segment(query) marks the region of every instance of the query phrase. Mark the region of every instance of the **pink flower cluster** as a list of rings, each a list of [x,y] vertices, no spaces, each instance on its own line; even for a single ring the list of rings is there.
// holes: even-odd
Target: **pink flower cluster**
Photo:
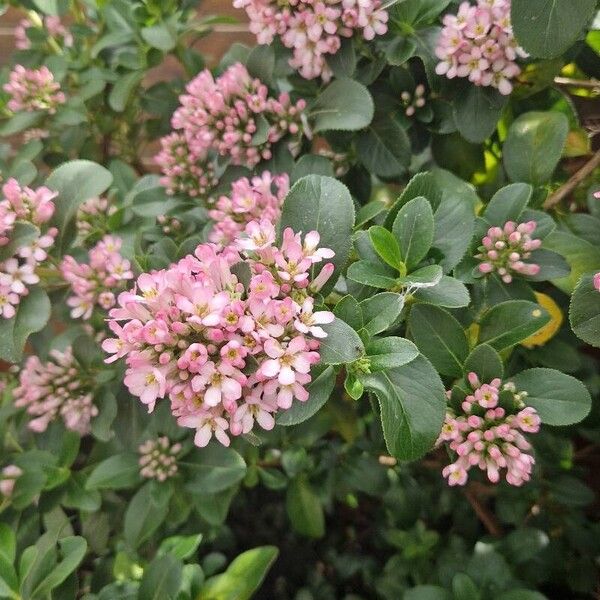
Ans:
[[[109,217],[117,211],[117,207],[111,204],[107,198],[103,197],[96,197],[88,200],[79,206],[76,218],[76,224],[77,232],[80,238],[84,238],[96,231],[104,231],[106,228],[106,222]]]
[[[229,244],[243,233],[249,222],[264,220],[275,222],[279,219],[282,203],[289,190],[289,178],[287,174],[273,175],[266,171],[260,176],[253,177],[251,180],[245,177],[236,181],[232,184],[230,194],[221,196],[209,212],[209,216],[215,223],[210,236],[210,241],[225,246]]]
[[[81,263],[69,255],[65,256],[60,266],[61,275],[70,284],[73,295],[67,299],[67,304],[72,308],[71,313],[72,318],[90,319],[96,304],[106,311],[115,305],[115,291],[124,290],[126,280],[133,279],[130,262],[120,254],[121,239],[107,235],[88,252],[89,263]]]
[[[2,469],[0,476],[0,494],[6,498],[11,497],[13,492],[16,481],[23,473],[22,469],[15,465],[8,465]]]
[[[27,111],[25,112],[45,111],[51,114],[55,113],[58,106],[66,102],[66,96],[60,89],[60,84],[55,81],[52,73],[45,65],[38,69],[27,69],[21,65],[16,65],[10,74],[8,83],[4,84],[2,89],[12,96],[7,105],[8,109],[13,112]]]
[[[426,102],[425,93],[425,86],[422,84],[418,84],[415,89],[414,94],[412,94],[408,91],[403,91],[401,94],[401,99],[405,110],[405,114],[408,118],[414,116],[417,111],[425,106]]]
[[[509,95],[512,90],[512,80],[520,74],[521,70],[516,61],[518,57],[524,58],[528,56],[524,50],[520,48],[513,34],[510,16],[511,0],[477,0],[477,5],[471,5],[468,1],[461,3],[457,15],[446,15],[443,20],[444,25],[435,52],[440,61],[436,68],[436,72],[451,79],[455,77],[467,77],[474,84],[480,86],[491,86],[497,88],[502,95]]]
[[[539,273],[541,267],[537,264],[523,262],[531,257],[531,252],[539,248],[543,242],[539,239],[534,239],[530,236],[535,232],[537,225],[535,221],[518,224],[512,221],[508,221],[501,227],[491,227],[482,239],[482,244],[479,248],[479,254],[475,257],[482,261],[478,269],[483,275],[495,272],[499,275],[504,283],[511,283],[515,273],[526,276],[533,276]]]
[[[276,0],[234,0],[234,7],[246,10],[250,20],[250,29],[257,37],[259,44],[271,44],[277,35],[284,45],[294,52],[289,64],[305,78],[310,79],[321,76],[326,80],[330,79],[332,74],[325,57],[336,53],[340,48],[342,38],[350,38],[357,32],[366,40],[372,40],[375,36],[385,34],[387,30],[388,13],[382,9],[380,0],[291,0],[287,3]]]
[[[162,139],[162,150],[155,159],[165,175],[162,182],[171,193],[184,192],[192,196],[203,195],[215,182],[214,168],[207,167],[213,154],[229,158],[232,165],[243,165],[252,168],[262,160],[272,158],[272,145],[289,134],[298,138],[302,135],[301,114],[306,105],[304,99],[292,104],[288,93],[279,94],[278,98],[270,97],[267,86],[251,76],[244,65],[236,63],[215,79],[209,70],[202,71],[186,87],[187,93],[180,97],[181,105],[172,116],[172,125],[176,132]]]
[[[73,44],[73,37],[69,31],[62,23],[59,17],[49,15],[44,17],[42,23],[49,36],[62,41],[62,44],[66,47],[71,47]],[[27,50],[31,48],[31,41],[27,34],[27,29],[33,26],[32,22],[26,19],[22,19],[14,30],[16,48],[20,50]]]
[[[63,352],[55,350],[51,351],[49,361],[43,364],[36,355],[29,356],[20,372],[19,385],[13,391],[16,406],[26,408],[28,414],[33,418],[28,425],[32,431],[41,432],[46,430],[50,422],[60,417],[68,429],[84,435],[90,432],[90,420],[98,414],[98,409],[93,403],[92,392],[93,382],[82,370],[69,347]]]
[[[599,272],[595,274],[593,278],[593,284],[596,290],[600,292],[600,272]]]
[[[471,372],[468,377],[473,393],[466,396],[461,406],[463,413],[456,416],[451,410],[447,414],[438,443],[449,442],[449,448],[458,455],[457,460],[443,469],[442,475],[448,479],[449,485],[465,485],[468,479],[468,473],[471,468],[477,467],[486,473],[490,482],[497,483],[501,476],[500,469],[506,469],[505,478],[510,485],[519,486],[529,480],[535,460],[529,452],[532,448],[522,433],[538,433],[540,425],[540,419],[535,409],[524,405],[525,392],[516,393],[514,384],[508,383],[503,386],[501,380],[497,378],[488,383],[482,384],[475,373]]]
[[[33,235],[26,244],[19,246],[16,236],[20,222],[39,227],[48,221],[53,215],[55,208],[52,200],[58,195],[45,187],[34,189],[27,187],[21,187],[15,179],[10,178],[2,188],[3,198],[0,202],[0,251],[11,249],[10,256],[0,261],[0,317],[9,319],[15,316],[17,307],[22,297],[29,293],[28,286],[38,283],[39,278],[35,271],[38,265],[47,258],[47,249],[53,245],[57,230],[51,227],[44,235],[39,230],[33,230]],[[16,246],[13,250],[12,242]]]
[[[294,399],[304,402],[309,398],[305,387],[311,380],[310,369],[319,359],[319,338],[327,336],[319,325],[333,321],[333,314],[325,311],[315,312],[312,294],[323,286],[333,272],[333,264],[328,262],[311,282],[310,271],[314,264],[334,255],[330,249],[318,248],[319,234],[311,231],[303,238],[289,229],[284,230],[282,247],[275,246],[275,229],[270,222],[250,222],[246,229],[247,237],[236,239],[236,246],[224,249],[205,243],[169,269],[140,275],[133,291],[120,294],[118,307],[111,310],[109,325],[116,337],[103,341],[103,350],[112,354],[107,363],[126,356],[127,368],[124,383],[152,411],[157,400],[169,396],[172,412],[182,426],[196,429],[195,445],[205,447],[213,435],[224,445],[229,445],[230,437],[250,432],[256,422],[264,429],[274,428],[274,413],[290,408]]]
[[[139,446],[139,464],[141,468],[140,475],[145,478],[152,479],[162,482],[175,476],[178,472],[177,457],[183,447],[178,443],[171,445],[169,439],[165,436],[155,439],[150,439],[146,441]]]

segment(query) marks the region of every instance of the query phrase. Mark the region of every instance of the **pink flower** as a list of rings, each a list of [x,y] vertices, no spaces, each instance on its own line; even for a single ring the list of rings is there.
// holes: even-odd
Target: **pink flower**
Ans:
[[[51,114],[55,113],[58,106],[66,102],[66,96],[60,89],[59,83],[55,82],[53,75],[45,65],[38,69],[27,69],[21,65],[16,65],[10,74],[8,83],[4,84],[3,89],[12,96],[7,105],[9,110],[16,112],[27,111],[25,112],[45,111]]]
[[[515,274],[526,276],[536,276],[540,270],[540,266],[534,263],[527,263],[523,261],[531,258],[531,253],[542,245],[542,240],[531,238],[538,224],[534,221],[517,224],[509,220],[502,227],[491,227],[483,238],[482,243],[476,256],[481,262],[478,269],[483,275],[495,272],[499,275],[504,283],[511,283]]]
[[[154,367],[150,364],[146,365],[139,365],[134,369],[128,369],[124,378],[124,382],[131,394],[138,396],[142,402],[148,406],[151,413],[154,409],[155,403],[158,398],[163,398],[166,393],[166,378],[161,369]]]
[[[443,21],[444,26],[438,40],[435,52],[440,61],[436,67],[436,73],[451,79],[457,76],[467,78],[477,86],[492,86],[498,89],[501,94],[508,95],[512,90],[512,80],[520,74],[521,70],[515,61],[519,57],[527,57],[525,51],[519,48],[513,34],[510,19],[510,2],[503,0],[477,0],[477,6],[471,6],[469,2],[462,2],[456,16],[449,14],[445,15]]]
[[[180,443],[171,444],[169,440],[165,435],[156,439],[148,439],[139,446],[138,451],[140,455],[139,462],[141,476],[148,479],[153,479],[159,482],[162,482],[175,476],[178,471],[177,460],[177,456],[181,451],[182,447]]]
[[[600,291],[600,271],[593,276],[593,284],[596,290]]]
[[[103,349],[111,354],[107,363],[124,356],[128,367],[124,381],[129,390],[151,409],[159,398],[169,397],[172,412],[181,426],[196,428],[195,444],[205,446],[214,435],[222,444],[229,445],[229,436],[249,432],[256,423],[267,429],[274,425],[274,413],[291,407],[294,399],[308,401],[306,386],[311,380],[310,369],[319,359],[317,338],[326,335],[319,325],[331,321],[333,315],[327,311],[313,312],[314,302],[311,296],[309,267],[324,254],[331,257],[331,252],[317,248],[318,238],[311,231],[303,238],[289,230],[280,249],[276,245],[273,224],[265,221],[249,229],[256,234],[249,250],[220,249],[212,244],[205,244],[166,270],[140,275],[132,292],[122,292],[110,312],[109,326],[114,335],[103,342]],[[231,271],[232,266],[242,260],[246,263],[250,279],[242,283]],[[302,276],[295,279],[289,273],[299,274],[298,264],[303,264]],[[239,249],[240,238],[232,240]]]
[[[2,469],[0,477],[0,494],[6,498],[10,498],[12,495],[16,481],[23,473],[22,469],[15,465],[8,465]]]
[[[467,378],[473,392],[465,397],[461,407],[463,412],[458,414],[449,409],[437,444],[446,443],[458,457],[456,461],[443,469],[442,474],[448,481],[449,485],[463,485],[467,483],[469,470],[476,467],[485,472],[490,482],[497,483],[503,474],[510,485],[518,486],[529,480],[535,462],[533,456],[527,452],[532,448],[521,432],[535,433],[539,431],[541,420],[534,407],[525,407],[523,400],[527,394],[523,392],[517,393],[514,384],[508,383],[502,385],[502,381],[497,378],[488,383],[481,383],[475,373],[469,373]],[[502,406],[497,405],[502,392]]]

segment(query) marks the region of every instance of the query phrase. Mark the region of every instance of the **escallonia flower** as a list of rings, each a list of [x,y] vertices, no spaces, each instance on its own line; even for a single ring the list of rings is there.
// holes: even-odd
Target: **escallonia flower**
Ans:
[[[83,369],[73,354],[72,348],[68,347],[63,352],[56,350],[50,352],[49,360],[44,363],[35,355],[29,356],[19,374],[19,386],[13,390],[16,407],[25,408],[31,419],[27,426],[33,431],[39,433],[45,431],[50,423],[61,418],[67,428],[83,436],[89,433],[92,418],[98,415],[98,409],[93,403],[94,380]]]
[[[244,177],[232,182],[230,194],[220,196],[214,203],[208,214],[215,223],[209,237],[209,241],[226,246],[243,233],[248,223],[255,221],[265,221],[276,222],[279,218],[283,201],[289,190],[289,178],[288,174],[274,175],[265,170],[260,176],[256,176],[251,179]]]
[[[368,41],[372,40],[378,35],[383,35],[387,30],[388,12],[383,9],[380,0],[301,0],[283,3],[277,0],[234,0],[234,7],[244,9],[250,20],[250,31],[256,35],[259,44],[271,44],[277,35],[285,47],[291,49],[293,54],[289,64],[307,79],[320,77],[327,81],[333,76],[326,60],[328,55],[334,54],[340,49],[343,38],[351,38],[356,34]]]
[[[524,262],[531,258],[532,252],[541,246],[542,241],[532,237],[536,229],[537,225],[535,221],[531,221],[518,224],[512,221],[508,221],[501,227],[491,227],[482,239],[482,245],[478,248],[479,252],[476,256],[481,262],[478,268],[480,272],[485,275],[496,272],[501,278],[503,282],[508,284],[512,282],[514,275],[531,276],[537,275],[540,270],[540,265],[530,262]]]
[[[0,262],[0,318],[10,319],[15,316],[17,308],[22,298],[29,294],[29,288],[40,281],[36,268],[47,259],[47,251],[54,243],[57,232],[56,228],[49,228],[43,234],[39,229],[51,219],[55,209],[53,200],[58,194],[45,187],[34,189],[21,185],[12,177],[2,187],[3,198],[0,202],[0,247],[14,247],[9,256]],[[16,235],[20,223],[35,227],[24,245],[19,245]],[[16,240],[13,246],[8,245]]]
[[[60,271],[65,281],[69,283],[73,295],[67,299],[67,304],[72,308],[71,315],[74,319],[81,318],[88,321],[91,317],[95,306],[107,311],[117,303],[115,294],[124,289],[127,281],[133,278],[130,262],[120,254],[120,250],[122,242],[120,238],[106,235],[88,252],[89,263],[79,263],[73,256],[66,255],[60,265]]]
[[[276,413],[291,407],[294,400],[307,401],[311,366],[319,361],[319,339],[327,335],[321,326],[334,320],[333,313],[314,309],[314,295],[332,274],[332,264],[327,262],[315,280],[311,280],[313,266],[334,255],[330,250],[319,247],[319,235],[311,231],[304,236],[286,228],[280,247],[275,244],[275,230],[271,222],[249,222],[245,234],[227,249],[206,243],[168,269],[140,275],[133,290],[120,293],[117,306],[110,311],[109,326],[115,337],[103,341],[103,349],[112,355],[107,362],[124,357],[128,366],[123,383],[151,412],[158,400],[169,397],[172,412],[181,426],[196,429],[195,444],[201,447],[207,445],[213,435],[224,445],[229,445],[230,437],[249,433],[256,424],[266,430],[274,428]]]
[[[110,216],[117,212],[117,207],[110,203],[109,199],[105,197],[95,197],[86,201],[79,206],[76,217],[76,227],[79,238],[83,240],[92,234],[99,231],[103,232],[107,232],[107,222]]]
[[[54,80],[52,73],[45,65],[38,69],[28,69],[21,65],[16,65],[10,74],[8,83],[4,84],[3,88],[11,97],[7,105],[8,109],[13,112],[30,112],[41,111],[54,114],[58,106],[66,102],[66,96],[60,89],[60,84]]]
[[[513,34],[510,16],[511,0],[477,0],[477,5],[472,5],[469,1],[461,2],[457,15],[449,14],[443,18],[443,28],[437,43],[435,54],[440,61],[436,68],[436,73],[451,79],[456,77],[467,78],[477,86],[489,86],[497,88],[502,95],[509,95],[513,89],[512,81],[520,74],[521,70],[516,61],[520,58],[527,58],[527,54],[518,44]]]
[[[466,396],[457,410],[449,409],[437,444],[448,443],[449,449],[457,455],[456,461],[443,468],[442,474],[451,486],[467,484],[470,469],[477,468],[485,472],[490,482],[497,483],[503,474],[509,485],[518,486],[529,480],[535,460],[531,452],[531,446],[523,434],[538,433],[541,422],[536,410],[524,403],[527,393],[517,392],[513,382],[502,384],[501,379],[496,378],[487,383],[481,383],[475,372],[469,372],[468,379],[472,392]]]
[[[162,482],[175,476],[178,471],[177,456],[181,451],[182,447],[180,443],[171,444],[169,438],[164,436],[154,439],[148,439],[138,447],[139,457],[140,475],[145,478]]]
[[[302,99],[293,104],[288,93],[282,93],[275,97],[270,96],[268,88],[259,79],[253,78],[243,64],[236,62],[215,78],[209,70],[201,71],[186,87],[186,94],[180,95],[180,105],[172,117],[172,125],[174,132],[161,140],[162,149],[155,159],[164,174],[162,181],[170,194],[181,192],[194,196],[204,196],[216,185],[217,181],[213,164],[215,156],[227,157],[233,165],[242,165],[252,168],[260,162],[271,158],[273,145],[287,136],[291,144],[302,137],[303,131],[302,113],[307,103]]]

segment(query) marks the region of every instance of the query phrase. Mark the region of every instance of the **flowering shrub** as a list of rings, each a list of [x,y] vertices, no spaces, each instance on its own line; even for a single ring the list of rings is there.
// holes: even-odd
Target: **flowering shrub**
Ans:
[[[598,367],[600,340],[600,155],[594,114],[600,65],[597,0],[546,3],[542,0],[234,0],[215,4],[227,17],[207,17],[202,2],[166,0],[11,1],[0,5],[5,32],[14,24],[14,51],[1,71],[0,132],[0,597],[19,599],[328,600],[382,599],[513,600],[592,598],[597,587],[598,517],[594,471],[600,437]],[[212,42],[233,15],[257,39],[255,48],[235,43],[219,58]]]

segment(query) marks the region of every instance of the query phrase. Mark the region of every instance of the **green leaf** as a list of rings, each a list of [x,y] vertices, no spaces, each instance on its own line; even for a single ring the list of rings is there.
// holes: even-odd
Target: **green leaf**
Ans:
[[[10,234],[10,238],[8,243],[0,247],[0,260],[3,261],[15,255],[17,250],[24,246],[28,245],[39,237],[40,231],[38,227],[31,223],[22,221],[16,221]]]
[[[44,13],[48,15],[55,16],[60,16],[59,4],[58,0],[33,0],[33,4],[40,10]]]
[[[536,303],[523,300],[512,300],[495,305],[485,314],[480,323],[480,330],[479,339],[480,343],[485,342],[498,351],[514,346],[533,334],[550,321],[550,316],[546,310]]]
[[[359,331],[363,326],[363,319],[362,310],[357,300],[352,295],[346,295],[338,302],[334,308],[334,315],[344,321],[357,331]]]
[[[322,326],[328,336],[320,340],[321,345],[319,351],[322,364],[335,365],[349,363],[353,362],[364,355],[364,346],[362,341],[354,329],[342,320],[336,317],[334,321]]]
[[[374,249],[381,258],[389,265],[393,268],[399,270],[402,264],[402,256],[398,242],[392,233],[383,227],[375,225],[369,228],[369,236]]]
[[[123,453],[114,455],[104,460],[96,466],[88,478],[85,486],[87,490],[112,489],[121,489],[135,486],[140,481],[138,457],[135,453]]]
[[[479,143],[485,141],[495,130],[503,109],[509,98],[501,94],[495,88],[475,86],[469,84],[455,100],[453,104],[455,121],[458,129],[462,136],[470,142]]]
[[[318,497],[304,476],[300,476],[292,480],[288,488],[286,498],[286,504],[287,512],[294,530],[301,535],[312,538],[319,538],[325,536],[325,522],[323,508]]]
[[[369,342],[366,347],[366,353],[369,359],[371,372],[393,369],[404,365],[414,360],[420,354],[417,348],[411,341],[398,337],[391,336],[383,338],[374,339]]]
[[[249,600],[260,587],[267,573],[278,556],[278,549],[273,546],[263,546],[245,552],[237,557],[223,574],[210,578],[202,588],[197,600]]]
[[[573,45],[594,15],[596,8],[596,0],[513,0],[511,8],[511,19],[515,35],[519,44],[529,53],[535,57],[542,58],[553,58],[561,55]]]
[[[458,573],[453,577],[452,584],[452,589],[454,597],[454,600],[481,600],[481,596],[477,587],[471,578],[466,573]]]
[[[143,78],[143,71],[133,71],[119,78],[110,92],[108,99],[109,106],[116,112],[124,112],[130,97]]]
[[[61,561],[53,567],[52,571],[40,582],[30,596],[35,597],[45,597],[54,589],[64,582],[69,575],[77,568],[82,561],[87,551],[87,542],[84,537],[76,536],[69,536],[58,540],[62,557]]]
[[[221,492],[243,479],[246,474],[246,463],[240,454],[234,450],[217,443],[210,444],[201,451],[195,452],[185,465],[188,470],[185,487],[190,493],[197,494]]]
[[[452,600],[451,593],[439,586],[435,585],[419,585],[408,590],[403,596],[403,600]]]
[[[384,292],[375,295],[361,302],[360,305],[363,317],[363,329],[373,336],[386,330],[394,323],[399,316],[404,306],[404,298],[402,295],[390,292]]]
[[[540,248],[531,252],[531,257],[526,261],[540,265],[540,271],[535,275],[526,276],[527,281],[542,281],[560,279],[570,276],[571,268],[568,262],[561,254],[544,248]]]
[[[177,42],[177,38],[174,31],[165,23],[161,23],[156,25],[142,28],[140,33],[143,39],[151,46],[164,52],[168,52],[175,48]]]
[[[322,131],[341,130],[351,131],[363,129],[370,124],[374,113],[374,106],[372,98],[366,87],[354,80],[344,78],[333,81],[317,98],[312,106],[308,115],[313,122],[313,131],[317,133]]]
[[[576,378],[556,370],[544,368],[533,368],[522,372],[512,378],[518,391],[525,391],[529,394],[525,399],[526,404],[536,409],[543,423],[556,426],[565,426],[580,422],[588,415],[591,407],[591,397],[585,385]]]
[[[269,45],[258,45],[252,49],[246,61],[246,66],[252,77],[257,78],[267,85],[271,85],[273,78],[273,74],[276,62],[276,57],[273,47]]]
[[[391,289],[397,284],[396,275],[397,273],[391,268],[386,265],[365,260],[361,260],[351,264],[347,272],[347,277],[352,280],[367,286],[371,286],[376,288]]]
[[[569,314],[570,323],[574,333],[581,339],[592,346],[600,347],[600,293],[595,287],[593,283],[593,275],[585,275],[580,281],[575,289],[571,299]]]
[[[22,298],[18,306],[16,315],[11,319],[0,319],[0,359],[10,362],[18,362],[22,359],[23,350],[29,336],[43,329],[49,320],[51,312],[51,305],[47,293],[39,287],[32,287],[26,296]]]
[[[475,372],[482,383],[489,382],[495,378],[502,378],[504,373],[504,369],[502,360],[499,354],[488,344],[480,344],[474,348],[467,358],[464,364],[464,371],[466,375],[470,372]]]
[[[302,155],[295,164],[290,178],[293,184],[307,175],[319,175],[333,178],[335,176],[332,164],[330,160],[323,156],[311,154]]]
[[[111,426],[117,414],[117,402],[113,393],[104,388],[96,399],[95,403],[98,407],[98,416],[91,421],[91,434],[97,439],[105,442],[110,440],[113,436],[113,432]]]
[[[7,137],[19,133],[36,125],[42,120],[44,113],[40,112],[21,112],[16,114],[9,119],[3,122],[3,123],[0,127],[0,136]]]
[[[391,229],[400,209],[411,200],[418,197],[423,197],[429,200],[435,207],[441,198],[441,192],[436,182],[433,174],[429,172],[417,173],[409,182],[398,199],[391,208],[385,220],[384,225],[387,229]]]
[[[532,195],[533,191],[531,185],[522,183],[515,183],[504,187],[496,192],[488,204],[483,214],[484,219],[492,226],[498,226],[502,227],[507,221],[513,221],[518,222],[521,215],[525,209]]]
[[[392,230],[399,244],[404,263],[409,271],[415,268],[418,264],[427,254],[432,245],[434,233],[434,219],[431,205],[428,200],[423,197],[418,197],[411,200],[401,208],[394,222]]]
[[[305,421],[317,413],[320,408],[327,402],[334,388],[336,379],[335,372],[332,366],[327,366],[323,371],[316,376],[313,374],[313,379],[307,387],[310,396],[306,402],[294,401],[291,408],[287,410],[279,412],[276,418],[277,425],[287,426],[296,425]]]
[[[421,356],[403,366],[366,375],[362,378],[365,388],[377,395],[381,409],[381,417],[386,444],[390,454],[401,460],[414,460],[421,457],[432,448],[440,432],[446,411],[446,399],[444,386],[437,372],[425,357]]]
[[[426,356],[441,374],[457,377],[462,375],[464,362],[469,352],[467,337],[460,323],[449,313],[443,309],[432,305],[424,304],[418,304],[412,308],[409,320],[409,330],[420,352]]]
[[[123,534],[126,541],[132,549],[137,549],[139,545],[150,537],[162,524],[168,512],[169,503],[173,490],[171,486],[150,481],[142,486],[133,497],[129,503],[124,518]]]
[[[411,146],[409,138],[405,130],[389,116],[383,117],[377,116],[365,131],[360,134],[356,141],[356,149],[358,157],[369,172],[384,178],[398,177],[405,173],[410,163],[411,157]]]
[[[75,160],[63,164],[51,173],[47,179],[45,185],[59,194],[55,202],[56,209],[50,223],[53,226],[57,227],[59,231],[56,244],[59,250],[65,249],[66,243],[74,236],[74,228],[68,227],[74,219],[78,208],[85,201],[102,195],[110,186],[113,180],[112,175],[107,169],[93,162],[86,160]]]
[[[553,280],[553,284],[568,294],[572,293],[583,274],[600,271],[600,248],[579,237],[563,231],[555,231],[544,240],[544,248],[550,250],[557,252],[566,259],[571,269],[569,276]]]
[[[180,560],[170,554],[165,555],[156,557],[144,570],[144,574],[140,583],[139,591],[137,597],[138,600],[176,600],[182,580],[182,574],[183,566]]]
[[[178,536],[174,536],[167,538],[162,541],[157,553],[159,556],[168,554],[179,560],[185,560],[191,557],[196,551],[202,541],[203,535],[201,534],[194,534],[196,535]]]
[[[533,111],[520,115],[510,126],[503,148],[503,155],[504,165],[511,180],[527,182],[537,186],[549,181],[560,159],[567,137],[569,126],[567,117],[559,112],[537,112]]]
[[[320,234],[320,247],[332,249],[336,254],[330,261],[335,265],[334,274],[326,285],[322,293],[326,294],[333,286],[341,268],[345,266],[352,244],[352,231],[354,223],[354,205],[348,189],[342,184],[333,178],[314,175],[310,175],[301,179],[294,184],[284,201],[280,223],[281,232],[287,227],[291,227],[294,231],[306,233],[315,230]]]
[[[16,556],[16,536],[12,529],[6,523],[0,523],[0,558],[4,559],[9,563],[13,563]]]
[[[438,265],[428,265],[413,272],[406,276],[397,278],[397,282],[405,286],[414,290],[424,288],[428,288],[433,287],[439,284],[443,276],[442,267]]]
[[[426,303],[447,308],[458,308],[468,306],[470,299],[470,295],[465,285],[460,281],[452,277],[444,275],[439,282],[439,283],[432,287],[419,289],[414,293],[414,297],[419,300]]]
[[[326,54],[326,60],[328,65],[332,71],[336,78],[351,78],[355,72],[357,59],[353,41],[352,39],[342,39],[341,46],[339,50],[334,54]]]

